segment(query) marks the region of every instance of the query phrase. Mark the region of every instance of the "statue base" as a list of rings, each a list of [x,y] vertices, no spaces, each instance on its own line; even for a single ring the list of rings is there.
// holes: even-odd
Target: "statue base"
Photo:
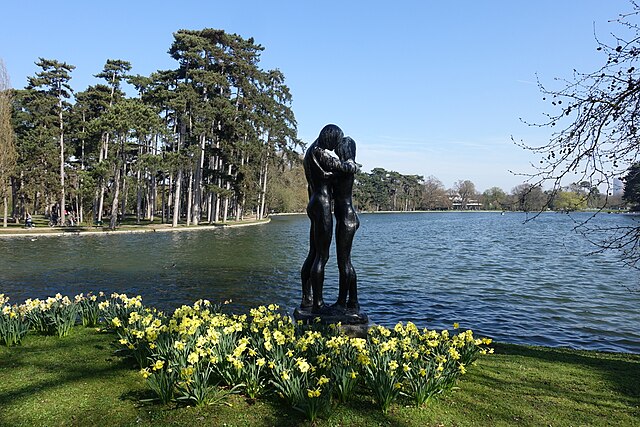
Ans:
[[[297,307],[294,311],[293,316],[296,321],[300,321],[306,324],[315,324],[319,318],[319,323],[327,325],[340,323],[342,328],[346,335],[354,337],[366,337],[369,326],[369,319],[366,313],[360,311],[356,311],[352,309],[344,309],[333,306],[327,306],[319,312],[314,312],[310,309]]]

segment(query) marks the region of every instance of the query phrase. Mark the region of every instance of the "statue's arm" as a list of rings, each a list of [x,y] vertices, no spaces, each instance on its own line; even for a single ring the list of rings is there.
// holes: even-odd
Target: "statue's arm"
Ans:
[[[323,174],[325,178],[331,177],[335,171],[339,171],[340,161],[332,156],[325,150],[316,146],[313,153],[313,159],[315,163],[318,168]]]
[[[319,168],[325,175],[325,177],[331,176],[335,172],[340,172],[350,174],[354,174],[359,170],[359,166],[355,161],[351,159],[344,161],[342,161],[330,155],[326,150],[316,147],[314,151],[314,160],[317,164]]]

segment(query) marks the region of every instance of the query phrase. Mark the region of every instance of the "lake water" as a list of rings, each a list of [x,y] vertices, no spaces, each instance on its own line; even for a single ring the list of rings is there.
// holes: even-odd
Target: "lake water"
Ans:
[[[358,274],[360,303],[374,323],[392,326],[398,321],[411,321],[422,327],[444,329],[459,321],[460,327],[500,341],[640,353],[640,293],[628,290],[638,287],[640,272],[621,266],[612,253],[588,255],[594,248],[573,231],[574,221],[588,218],[585,214],[567,215],[547,213],[528,223],[524,213],[448,213],[360,214],[361,226],[356,235],[352,258]],[[238,311],[273,302],[291,311],[300,301],[299,271],[307,251],[309,222],[306,216],[275,216],[269,224],[248,227],[160,233],[76,236],[0,239],[0,292],[10,296],[12,302],[21,303],[25,298],[46,297],[59,292],[69,296],[88,291],[122,292],[142,295],[145,303],[169,311],[181,304],[190,304],[201,297],[214,301],[234,300],[230,309]],[[337,269],[333,250],[325,281],[325,299],[331,303],[337,295]],[[626,224],[637,219],[627,215],[601,215],[594,220],[606,225]]]

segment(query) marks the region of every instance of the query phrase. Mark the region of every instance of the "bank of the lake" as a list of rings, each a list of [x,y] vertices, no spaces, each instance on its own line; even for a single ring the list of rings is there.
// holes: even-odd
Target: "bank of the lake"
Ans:
[[[179,224],[175,227],[170,224],[158,223],[145,221],[145,223],[139,224],[128,224],[119,226],[113,230],[103,226],[77,226],[55,227],[40,226],[28,227],[18,224],[14,224],[10,227],[0,227],[0,238],[32,237],[51,236],[107,235],[117,233],[125,234],[140,233],[172,232],[212,230],[227,227],[239,227],[268,224],[271,218],[259,219],[251,219],[221,223],[191,225]]]
[[[419,409],[402,403],[394,404],[387,415],[375,408],[369,394],[357,395],[352,403],[335,407],[330,414],[325,414],[314,426],[356,426],[375,425],[404,426],[539,426],[544,425],[637,426],[640,411],[640,355],[621,354],[501,344],[495,344],[495,354],[482,357],[462,378],[456,389]],[[28,335],[22,346],[0,349],[0,425],[5,426],[134,426],[224,425],[231,426],[289,426],[310,425],[301,413],[288,408],[274,396],[253,401],[238,395],[231,396],[225,404],[199,408],[143,402],[151,396],[138,370],[127,360],[123,360],[113,353],[111,343],[117,337],[77,325],[69,336],[61,339],[50,336]]]
[[[638,284],[639,272],[624,268],[611,252],[590,255],[594,248],[572,229],[578,222],[590,217],[591,213],[566,214],[544,213],[531,222],[525,213],[504,213],[446,212],[442,213],[360,214],[361,227],[356,234],[352,256],[358,275],[360,303],[374,323],[391,326],[401,319],[432,329],[448,329],[455,322],[480,334],[505,342],[586,349],[640,353],[640,293],[628,290]],[[240,312],[272,302],[292,312],[300,299],[300,268],[308,251],[309,221],[305,215],[273,216],[270,223],[254,227],[221,227],[194,232],[85,235],[81,238],[65,238],[60,236],[0,238],[0,291],[19,304],[27,298],[45,298],[59,292],[65,295],[101,291],[142,295],[145,303],[170,312],[178,306],[203,298],[213,301],[233,300],[232,311]],[[337,271],[334,249],[326,270],[325,299],[331,302],[337,294]],[[598,224],[609,227],[636,225],[637,215],[598,215]]]

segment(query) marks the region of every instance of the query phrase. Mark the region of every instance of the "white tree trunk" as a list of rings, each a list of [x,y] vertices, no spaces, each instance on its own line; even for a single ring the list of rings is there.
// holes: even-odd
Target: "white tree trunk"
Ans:
[[[148,196],[149,202],[147,206],[147,213],[146,217],[151,221],[154,221],[155,207],[157,196],[156,176],[153,173],[151,176],[151,183]]]
[[[205,144],[206,140],[204,132],[200,137],[200,153],[199,160],[196,166],[195,183],[194,205],[193,210],[193,217],[192,221],[194,225],[198,225],[201,216],[202,196],[202,171],[204,166],[205,150]]]
[[[210,191],[208,195],[207,208],[207,222],[210,223],[212,222],[212,211],[213,197],[213,193],[211,192]]]
[[[193,170],[190,166],[189,173],[188,181],[187,202],[186,225],[189,226],[191,222],[192,205],[193,195],[193,177],[194,175]]]
[[[175,187],[174,204],[173,213],[172,226],[177,227],[180,214],[180,200],[181,184],[182,180],[183,172],[182,168],[179,168],[176,180]]]
[[[4,195],[3,200],[4,209],[3,220],[3,227],[8,227],[8,199],[7,195]]]
[[[59,112],[59,124],[60,134],[59,138],[60,152],[60,183],[61,187],[60,208],[60,216],[59,216],[61,225],[65,225],[65,207],[66,203],[65,196],[65,176],[64,159],[65,161],[64,152],[64,128],[62,110],[62,99],[60,99],[58,104]]]
[[[227,194],[225,197],[223,207],[223,223],[227,223],[228,214],[228,210],[230,198]],[[228,179],[225,185],[225,189],[230,190],[231,187],[229,182]],[[230,176],[232,171],[232,167],[233,166],[229,165],[228,170],[228,176]]]
[[[259,209],[259,219],[263,219],[265,216],[266,194],[267,189],[268,169],[268,152],[266,158],[264,166],[262,187],[260,195],[261,199]]]
[[[116,228],[118,215],[118,211],[120,188],[120,180],[121,174],[120,167],[116,165],[116,170],[114,180],[114,195],[111,208],[110,229],[113,230]]]

